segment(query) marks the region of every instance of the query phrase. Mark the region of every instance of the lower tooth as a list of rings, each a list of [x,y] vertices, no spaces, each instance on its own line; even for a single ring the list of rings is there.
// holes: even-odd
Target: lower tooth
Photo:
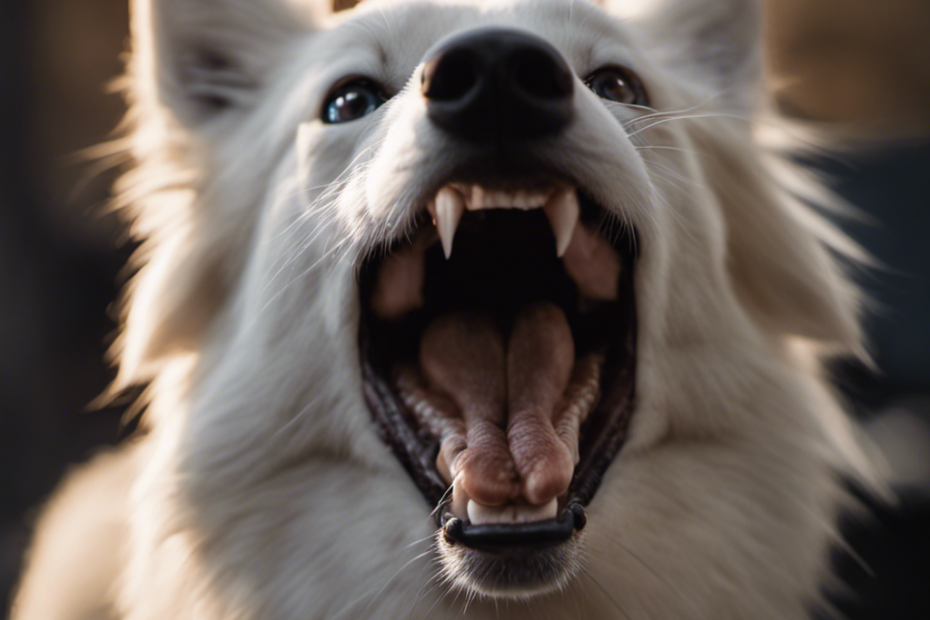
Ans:
[[[502,506],[488,506],[477,503],[473,500],[469,500],[467,506],[467,513],[469,521],[474,525],[493,523],[527,523],[556,518],[558,499],[553,499],[545,505],[509,504]]]

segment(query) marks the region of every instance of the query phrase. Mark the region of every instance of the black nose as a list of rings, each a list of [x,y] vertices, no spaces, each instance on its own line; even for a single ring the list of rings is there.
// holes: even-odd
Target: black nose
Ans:
[[[571,69],[558,51],[541,38],[514,30],[499,28],[487,28],[467,32],[448,41],[433,55],[424,68],[422,80],[422,93],[427,102],[428,117],[437,125],[458,136],[476,141],[523,140],[555,134],[568,124],[572,117],[573,78]]]

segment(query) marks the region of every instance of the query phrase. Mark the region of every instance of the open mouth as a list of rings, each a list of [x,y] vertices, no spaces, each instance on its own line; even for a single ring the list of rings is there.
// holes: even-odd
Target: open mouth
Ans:
[[[449,543],[493,553],[520,547],[536,549],[564,542],[585,525],[584,509],[593,497],[603,474],[623,444],[633,405],[636,335],[633,277],[636,245],[633,233],[570,182],[523,180],[504,183],[451,182],[440,188],[420,214],[411,235],[365,261],[360,276],[362,307],[360,342],[366,399],[382,434],[432,507]]]

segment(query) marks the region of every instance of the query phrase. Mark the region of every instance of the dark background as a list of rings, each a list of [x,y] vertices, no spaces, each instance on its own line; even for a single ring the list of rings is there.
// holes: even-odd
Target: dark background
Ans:
[[[121,408],[93,409],[87,407],[114,376],[103,357],[115,329],[113,302],[126,276],[122,269],[132,249],[116,216],[106,213],[109,186],[116,173],[111,163],[78,156],[82,150],[109,140],[124,110],[121,98],[107,92],[107,84],[121,74],[127,27],[126,0],[4,0],[0,5],[0,357],[0,610],[14,586],[35,513],[67,468],[128,434]],[[876,305],[867,322],[880,373],[845,363],[834,371],[856,414],[889,455],[901,501],[894,509],[863,497],[872,507],[871,519],[844,517],[843,529],[862,561],[837,552],[837,571],[849,584],[850,595],[833,597],[851,619],[930,619],[930,430],[930,181],[930,3],[925,0],[818,0],[811,2],[768,0],[769,83],[783,110],[801,119],[828,123],[842,133],[867,134],[866,147],[812,160],[811,165],[830,174],[838,191],[874,219],[872,223],[845,222],[841,225],[885,263],[885,269],[856,272]]]

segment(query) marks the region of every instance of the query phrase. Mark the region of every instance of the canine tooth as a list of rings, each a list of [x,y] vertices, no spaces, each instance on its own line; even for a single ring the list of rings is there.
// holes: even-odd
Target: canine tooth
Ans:
[[[557,256],[562,257],[569,245],[580,214],[580,208],[575,190],[571,188],[565,188],[554,193],[543,208],[552,228],[556,241]]]
[[[465,202],[463,196],[457,191],[449,187],[444,187],[436,194],[435,205],[435,213],[434,218],[441,241],[445,256],[448,260],[451,255],[454,236],[465,209]]]

